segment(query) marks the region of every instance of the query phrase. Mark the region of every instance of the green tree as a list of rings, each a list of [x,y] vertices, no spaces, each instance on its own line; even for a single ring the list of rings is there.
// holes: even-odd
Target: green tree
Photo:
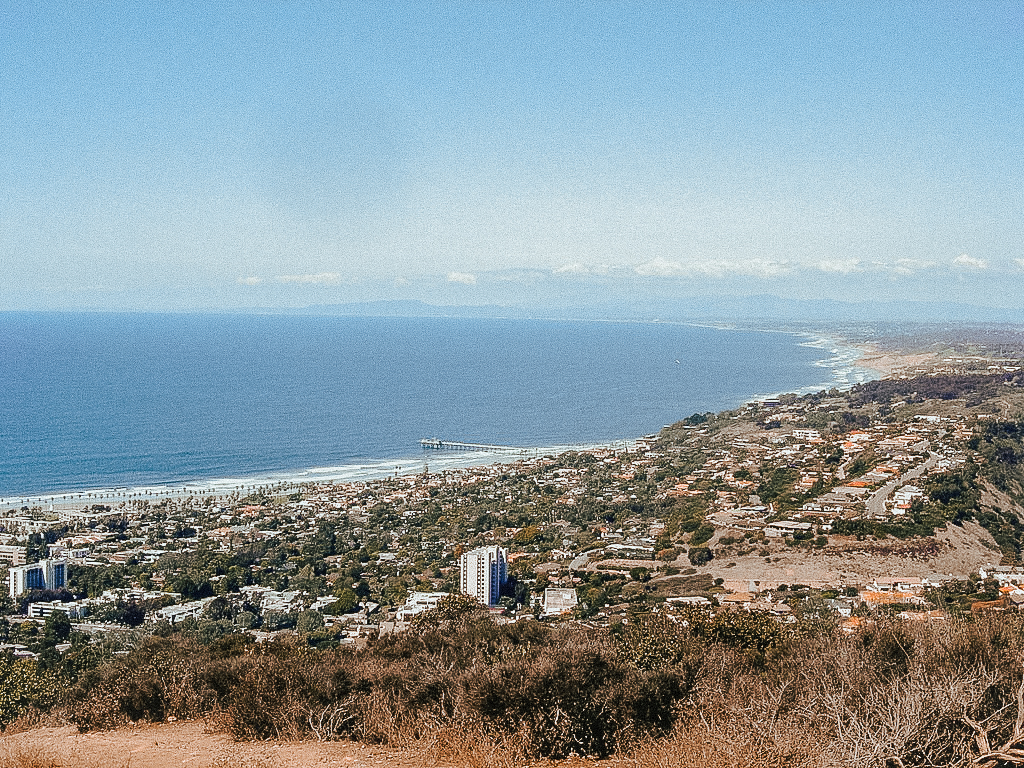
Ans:
[[[698,547],[692,547],[688,552],[688,558],[691,564],[698,567],[706,564],[713,559],[713,552],[709,547],[703,546]]]
[[[26,563],[30,564],[38,562],[46,558],[48,554],[48,549],[45,537],[40,533],[30,533],[28,539],[26,549]]]
[[[57,701],[60,687],[56,674],[43,672],[34,661],[24,660],[15,660],[9,656],[0,656],[0,727],[6,726],[23,712],[31,706],[46,710]]]
[[[674,621],[661,612],[631,616],[623,631],[622,642],[622,654],[640,669],[651,670],[664,668],[680,662],[685,656],[690,645],[688,632],[683,623]]]
[[[351,612],[358,606],[358,597],[354,591],[349,587],[344,587],[334,592],[338,599],[327,607],[328,611],[331,615],[339,615]]]
[[[55,611],[46,618],[43,627],[43,643],[54,647],[57,644],[66,642],[70,637],[72,629],[72,624],[68,615],[62,611]]]
[[[299,614],[296,623],[296,629],[300,634],[307,635],[315,631],[324,627],[324,621],[323,617],[319,612],[312,610],[305,610]]]

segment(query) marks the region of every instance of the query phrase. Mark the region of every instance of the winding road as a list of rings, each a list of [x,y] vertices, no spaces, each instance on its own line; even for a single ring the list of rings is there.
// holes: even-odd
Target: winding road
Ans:
[[[885,517],[885,504],[892,492],[898,488],[919,477],[936,465],[942,457],[937,453],[929,452],[929,457],[920,465],[900,476],[888,482],[876,491],[867,499],[866,508],[869,517]],[[928,450],[928,444],[926,441],[911,448],[918,450]]]

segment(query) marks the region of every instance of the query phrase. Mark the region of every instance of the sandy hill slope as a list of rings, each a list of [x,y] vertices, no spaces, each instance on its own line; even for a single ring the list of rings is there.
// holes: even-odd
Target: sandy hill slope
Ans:
[[[986,564],[998,564],[1003,556],[989,533],[977,523],[970,521],[961,526],[949,525],[932,536],[903,540],[892,538],[859,542],[854,537],[831,537],[827,547],[819,550],[796,548],[774,543],[768,558],[755,553],[736,555],[724,551],[710,563],[697,571],[723,579],[727,588],[743,591],[752,583],[759,589],[770,589],[780,584],[804,584],[816,587],[865,584],[876,578],[893,577],[920,578],[938,575],[964,577]],[[688,564],[681,557],[677,566],[684,569]]]

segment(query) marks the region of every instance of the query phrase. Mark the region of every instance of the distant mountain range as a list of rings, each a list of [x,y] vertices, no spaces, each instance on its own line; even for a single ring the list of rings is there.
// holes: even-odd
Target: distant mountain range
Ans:
[[[643,304],[622,302],[583,306],[436,305],[417,300],[394,300],[311,306],[283,311],[293,314],[381,317],[461,317],[474,318],[619,320],[623,321],[752,322],[758,321],[809,322],[878,322],[963,323],[1024,323],[1024,308],[998,308],[939,302],[853,302],[787,299],[769,295],[731,297],[693,297],[671,301],[661,300]]]

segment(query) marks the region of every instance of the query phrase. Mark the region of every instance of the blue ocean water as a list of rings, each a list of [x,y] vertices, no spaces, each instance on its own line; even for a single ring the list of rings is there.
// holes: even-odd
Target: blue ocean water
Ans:
[[[729,330],[660,323],[619,323],[481,319],[310,317],[303,316],[2,313],[0,323],[0,497],[97,488],[129,487],[296,472],[309,468],[356,466],[420,456],[420,437],[505,445],[544,446],[599,442],[641,436],[692,413],[734,407],[753,396],[830,385],[834,375],[849,376],[851,361],[824,342],[813,344],[791,334]]]

